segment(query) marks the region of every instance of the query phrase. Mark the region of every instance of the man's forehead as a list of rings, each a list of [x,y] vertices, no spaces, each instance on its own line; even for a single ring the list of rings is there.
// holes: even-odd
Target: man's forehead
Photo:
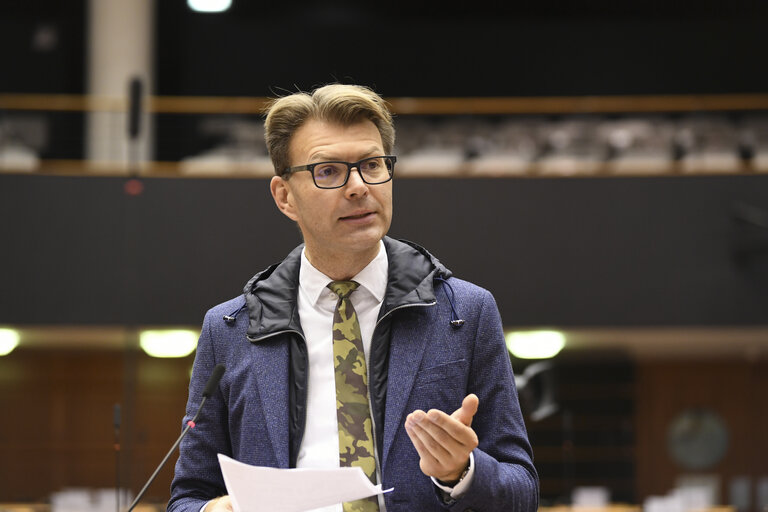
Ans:
[[[321,157],[336,158],[334,151],[346,145],[361,145],[354,149],[365,156],[371,156],[382,152],[382,143],[381,136],[376,126],[372,121],[365,119],[349,124],[345,124],[310,118],[298,128],[291,139],[289,149],[291,159],[298,158],[305,158],[310,155],[314,158]]]

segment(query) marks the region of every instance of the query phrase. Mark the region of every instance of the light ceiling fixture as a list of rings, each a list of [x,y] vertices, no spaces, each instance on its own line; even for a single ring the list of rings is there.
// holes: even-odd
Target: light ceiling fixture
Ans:
[[[232,0],[187,0],[188,6],[192,10],[197,12],[212,13],[223,12],[229,9],[232,4]]]
[[[152,357],[165,358],[175,358],[186,357],[196,349],[197,341],[199,334],[192,330],[176,329],[170,329],[166,330],[145,330],[140,333],[140,345],[144,352]]]
[[[513,331],[506,333],[505,337],[508,350],[517,358],[526,359],[542,359],[551,358],[558,354],[565,346],[565,336],[561,332],[549,330],[537,330],[533,331]]]
[[[20,336],[17,330],[6,328],[0,328],[0,356],[5,356],[12,352],[18,345]]]

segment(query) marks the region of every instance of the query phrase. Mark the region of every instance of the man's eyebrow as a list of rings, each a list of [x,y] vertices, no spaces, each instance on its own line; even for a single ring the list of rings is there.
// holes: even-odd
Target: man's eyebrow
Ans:
[[[384,150],[376,146],[373,146],[366,152],[362,155],[366,155],[361,158],[366,158],[374,156],[384,156]]]
[[[310,158],[311,163],[315,163],[327,161],[345,161],[337,157],[332,156],[327,153],[317,153]],[[383,150],[380,147],[373,146],[365,152],[360,153],[361,156],[357,159],[359,160],[374,156],[384,156]]]
[[[319,162],[328,161],[336,161],[339,159],[336,159],[324,153],[319,153],[310,157],[310,161],[315,163]]]

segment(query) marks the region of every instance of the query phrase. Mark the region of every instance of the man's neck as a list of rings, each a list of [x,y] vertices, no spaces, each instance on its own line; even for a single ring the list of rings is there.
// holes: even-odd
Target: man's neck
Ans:
[[[369,250],[363,252],[334,254],[315,253],[308,247],[305,248],[305,254],[310,263],[318,270],[333,280],[350,280],[367,266],[377,255],[379,251],[379,243]]]

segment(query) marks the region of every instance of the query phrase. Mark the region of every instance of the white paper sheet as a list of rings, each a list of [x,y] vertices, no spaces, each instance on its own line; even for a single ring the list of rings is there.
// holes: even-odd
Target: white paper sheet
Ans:
[[[382,491],[381,485],[373,485],[360,467],[353,467],[330,469],[279,469],[248,465],[221,454],[217,454],[220,464],[225,484],[235,512],[300,512],[348,501],[352,501],[393,490]]]

